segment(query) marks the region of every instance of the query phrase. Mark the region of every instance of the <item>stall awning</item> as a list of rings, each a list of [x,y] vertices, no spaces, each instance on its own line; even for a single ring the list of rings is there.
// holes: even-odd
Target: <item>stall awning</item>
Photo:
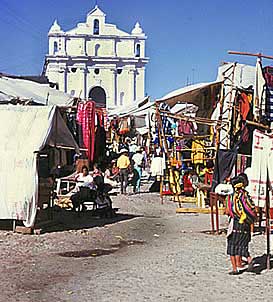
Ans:
[[[140,100],[139,100],[134,103],[127,106],[123,106],[123,107],[111,110],[109,110],[109,114],[108,114],[110,118],[114,116],[123,117],[127,116],[135,112],[136,111],[138,111],[145,107],[146,109],[147,104],[153,105],[152,104],[149,100],[149,98],[148,96],[144,98]],[[149,105],[148,106],[149,108]]]
[[[215,82],[200,83],[184,87],[173,91],[169,93],[157,101],[167,103],[171,107],[175,106],[176,104],[189,103],[196,105],[199,109],[197,115],[201,117],[209,117],[213,109],[213,105],[216,100],[216,96],[220,91],[221,86],[224,81],[213,81]]]
[[[5,76],[0,76],[0,104],[8,103],[14,99],[25,100],[29,100],[41,105],[53,105],[64,106],[72,103],[73,97],[61,91],[51,88],[47,85],[41,84],[28,80],[22,79],[12,78]]]

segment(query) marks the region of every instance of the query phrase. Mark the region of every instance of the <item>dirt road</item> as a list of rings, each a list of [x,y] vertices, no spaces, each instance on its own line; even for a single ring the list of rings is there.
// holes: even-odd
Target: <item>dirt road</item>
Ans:
[[[238,295],[242,301],[272,301],[271,294],[273,287],[273,272],[260,269],[261,274],[245,273],[238,276],[229,276],[230,264],[225,253],[226,245],[225,235],[213,236],[202,232],[209,229],[209,215],[175,215],[175,204],[166,201],[162,206],[157,195],[139,194],[140,195],[118,197],[114,198],[114,206],[119,207],[122,214],[117,220],[105,222],[88,216],[82,217],[73,216],[69,213],[55,214],[61,223],[48,233],[38,236],[33,236],[14,234],[10,232],[0,231],[0,252],[1,266],[0,273],[1,301],[45,302],[66,301],[76,302],[103,301],[163,301],[238,301]],[[253,256],[261,256],[265,250],[265,238],[261,235],[253,238],[251,249]],[[225,217],[221,224],[225,226]]]

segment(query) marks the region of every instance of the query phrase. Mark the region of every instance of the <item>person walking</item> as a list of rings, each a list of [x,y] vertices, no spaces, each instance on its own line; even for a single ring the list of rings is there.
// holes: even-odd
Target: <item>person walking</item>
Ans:
[[[128,150],[124,148],[120,150],[120,154],[121,154],[117,161],[117,167],[119,168],[121,187],[121,194],[126,194],[126,190],[128,183],[128,169],[130,165],[130,161],[128,155]]]
[[[135,185],[134,189],[134,193],[138,192],[139,194],[140,190],[140,187],[142,174],[142,170],[143,166],[144,156],[142,152],[142,148],[140,147],[139,146],[136,150],[136,152],[133,156],[132,159],[134,163],[134,168],[137,172],[138,176],[138,178]]]

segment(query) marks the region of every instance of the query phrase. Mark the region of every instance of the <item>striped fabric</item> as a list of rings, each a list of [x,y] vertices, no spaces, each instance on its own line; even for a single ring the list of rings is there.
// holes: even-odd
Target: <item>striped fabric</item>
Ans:
[[[231,256],[241,256],[248,257],[249,255],[248,245],[251,240],[251,238],[250,225],[246,223],[242,224],[241,224],[237,218],[234,219],[233,229],[232,233],[229,236],[227,240],[227,254]]]
[[[273,120],[273,87],[268,87],[267,92],[267,107],[268,119],[271,123]]]

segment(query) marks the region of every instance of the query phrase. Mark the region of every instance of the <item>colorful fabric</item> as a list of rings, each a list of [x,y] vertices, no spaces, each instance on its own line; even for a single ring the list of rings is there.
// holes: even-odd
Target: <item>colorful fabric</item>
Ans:
[[[246,223],[250,224],[254,223],[254,222],[256,218],[255,209],[255,205],[247,191],[243,188],[243,184],[239,184],[235,185],[235,191],[232,199],[230,200],[231,204],[229,207],[231,210],[231,216],[237,219],[238,219],[240,224]]]
[[[273,120],[273,87],[268,87],[267,92],[267,116],[269,121],[272,122]]]
[[[181,193],[181,189],[179,181],[180,179],[179,171],[171,169],[169,169],[169,178],[170,188],[171,192],[175,195],[180,195]]]
[[[241,116],[243,120],[246,120],[247,116],[249,112],[250,108],[249,98],[247,94],[243,92],[242,94],[241,92],[241,96],[239,102],[239,108]]]
[[[81,126],[82,130],[84,147],[88,149],[87,153],[89,161],[93,161],[94,157],[95,135],[95,103],[91,101],[86,101],[88,102],[81,102],[78,104],[77,113],[77,121]]]
[[[180,120],[179,122],[178,129],[178,134],[180,135],[184,135],[182,134],[186,135],[193,134],[194,130],[194,127],[192,122]]]
[[[191,157],[194,164],[202,164],[204,161],[205,156],[204,143],[200,141],[197,140],[192,142],[192,152]]]
[[[100,126],[104,128],[104,129],[108,129],[110,125],[108,117],[107,110],[106,108],[96,108],[97,121],[97,125],[100,124]]]
[[[183,185],[184,193],[187,194],[192,194],[194,190],[192,184],[191,180],[189,175],[184,175],[183,178]]]
[[[249,191],[252,198],[256,206],[261,207],[265,207],[266,196],[267,178],[268,176],[271,186],[273,185],[273,137],[258,130],[255,130],[253,134],[252,158],[251,169],[251,174],[249,177]],[[273,208],[273,203],[272,196],[270,196],[270,204]]]

